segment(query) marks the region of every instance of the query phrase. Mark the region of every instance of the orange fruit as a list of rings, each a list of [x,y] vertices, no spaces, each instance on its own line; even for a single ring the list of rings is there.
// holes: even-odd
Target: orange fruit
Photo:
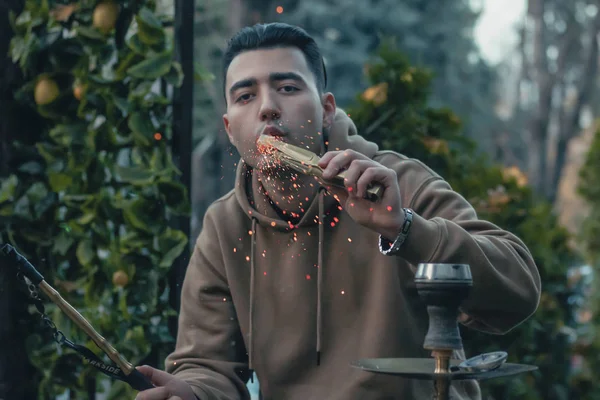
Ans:
[[[60,93],[58,85],[53,79],[46,77],[39,79],[35,86],[34,93],[34,97],[36,104],[41,105],[46,105],[52,103],[58,97]]]
[[[111,1],[106,1],[98,4],[95,8],[93,12],[93,26],[97,29],[104,34],[107,34],[113,30],[116,24],[119,12],[119,5]]]
[[[127,285],[129,281],[129,278],[126,272],[119,270],[114,273],[113,276],[112,280],[114,285],[118,287],[123,287]]]

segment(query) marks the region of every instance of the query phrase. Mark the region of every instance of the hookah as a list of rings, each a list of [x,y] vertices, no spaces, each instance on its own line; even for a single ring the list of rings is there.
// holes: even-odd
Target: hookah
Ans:
[[[44,279],[34,266],[11,245],[5,244],[0,249],[0,262],[5,263],[14,268],[18,279],[26,284],[35,305],[43,321],[53,332],[54,339],[58,344],[66,346],[76,351],[94,367],[111,378],[123,381],[131,386],[135,390],[142,391],[154,387],[151,382],[128,361],[103,337],[96,331],[90,323],[51,286]],[[38,294],[38,290],[42,292],[63,311],[65,315],[87,334],[90,339],[117,365],[107,365],[89,349],[68,340],[47,315],[42,301]]]
[[[502,351],[481,354],[464,361],[452,359],[453,351],[462,349],[463,345],[458,325],[459,306],[467,298],[473,283],[469,264],[420,263],[414,280],[419,296],[426,305],[429,318],[429,326],[422,348],[431,351],[432,358],[392,358],[364,359],[351,363],[352,366],[372,373],[387,374],[407,378],[433,381],[434,393],[433,400],[450,400],[450,389],[452,381],[461,380],[484,380],[520,374],[537,370],[536,366],[506,362],[508,354]]]

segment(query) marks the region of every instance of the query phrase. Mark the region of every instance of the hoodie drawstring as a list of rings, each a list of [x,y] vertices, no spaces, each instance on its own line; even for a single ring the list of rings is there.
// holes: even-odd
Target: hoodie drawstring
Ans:
[[[318,244],[318,262],[317,269],[318,267],[317,290],[317,332],[316,345],[317,365],[320,365],[321,348],[322,344],[321,342],[322,338],[322,291],[323,269],[323,245],[325,216],[324,213],[324,195],[325,189],[322,187],[319,188],[319,214],[318,229],[319,233]]]
[[[324,197],[326,189],[321,187],[318,194],[319,221],[318,222],[318,237],[317,292],[316,351],[316,359],[317,365],[320,365],[320,361],[322,345],[322,304],[323,270],[323,259],[324,225],[325,218],[324,205]],[[256,262],[255,258],[257,218],[252,218],[250,265],[250,291],[249,314],[248,351],[248,367],[251,373],[253,373],[253,321],[254,317]]]
[[[249,316],[249,323],[248,346],[248,358],[249,370],[253,376],[253,325],[254,303],[255,274],[255,258],[256,236],[256,231],[257,219],[253,217],[252,220],[251,251],[250,260],[250,293]]]

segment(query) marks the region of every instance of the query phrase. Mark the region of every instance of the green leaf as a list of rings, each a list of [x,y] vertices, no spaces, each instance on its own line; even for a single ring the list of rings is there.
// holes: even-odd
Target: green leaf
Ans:
[[[115,69],[114,73],[117,80],[121,80],[125,79],[129,69],[130,68],[144,58],[135,53],[128,53],[126,57],[120,61]]]
[[[36,161],[30,161],[21,165],[18,169],[21,172],[27,173],[33,175],[37,175],[41,174],[44,170],[43,166],[38,162]]]
[[[115,104],[120,111],[125,115],[129,113],[131,111],[132,107],[131,103],[126,100],[128,99],[122,97],[114,96],[113,99],[114,104]]]
[[[203,67],[200,63],[196,62],[194,64],[194,80],[200,82],[206,82],[213,81],[215,78],[214,74],[213,74]]]
[[[57,125],[49,131],[49,136],[58,144],[65,147],[69,147],[75,144],[84,145],[88,147],[93,145],[93,139],[90,140],[90,133],[88,133],[86,125],[81,123],[76,124],[61,124]]]
[[[183,82],[184,76],[181,65],[177,62],[173,62],[168,73],[164,77],[165,81],[170,84],[176,87],[180,87]]]
[[[171,212],[177,215],[187,215],[190,211],[190,203],[187,188],[180,183],[172,181],[160,181],[158,184],[158,188],[164,199],[165,203]]]
[[[161,53],[151,58],[149,58],[127,69],[127,73],[131,76],[135,78],[153,80],[163,76],[168,73],[173,62],[173,56],[171,52],[164,52],[166,53]]]
[[[49,184],[51,188],[55,192],[60,192],[65,190],[71,186],[73,182],[73,178],[71,176],[64,173],[49,172],[48,175]]]
[[[155,129],[148,115],[137,112],[131,115],[128,120],[128,125],[134,135],[134,137],[139,144],[143,146],[147,146],[152,143],[154,132],[155,134]]]
[[[93,248],[92,242],[88,239],[83,239],[85,240],[80,241],[77,247],[76,254],[77,258],[79,262],[82,266],[87,266],[91,263],[94,258],[95,254]]]
[[[146,44],[141,41],[139,34],[135,33],[137,34],[132,35],[127,41],[127,45],[133,52],[138,54],[140,55],[144,55],[148,53],[149,48]]]
[[[45,159],[47,163],[51,164],[50,163],[54,162],[57,158],[61,158],[62,153],[59,147],[51,145],[47,143],[36,143],[36,147],[41,156]]]
[[[160,268],[171,268],[174,262],[183,252],[186,248],[188,241],[187,236],[181,231],[167,228],[163,234],[159,237],[158,242],[159,251],[163,256],[159,264]]]
[[[0,187],[0,203],[7,201],[13,201],[14,197],[18,183],[18,179],[16,175],[11,175],[7,178],[2,180],[2,183]]]
[[[164,208],[156,201],[139,198],[129,202],[123,209],[123,215],[128,224],[134,228],[141,231],[153,234],[156,234],[164,228]]]
[[[68,235],[65,231],[61,231],[55,240],[52,250],[55,253],[57,253],[62,256],[66,255],[68,251],[74,243],[74,240],[71,235]]]
[[[120,181],[130,183],[134,185],[144,186],[152,184],[154,180],[155,174],[154,172],[145,168],[139,167],[124,167],[119,165],[115,165],[114,171],[119,179]]]
[[[142,7],[139,13],[135,17],[138,27],[138,34],[142,43],[149,45],[155,45],[163,43],[165,39],[165,34],[161,22],[151,10],[146,7]]]
[[[101,32],[94,28],[86,26],[80,25],[75,28],[75,32],[77,35],[87,39],[90,39],[94,41],[105,42],[106,38],[105,37]]]

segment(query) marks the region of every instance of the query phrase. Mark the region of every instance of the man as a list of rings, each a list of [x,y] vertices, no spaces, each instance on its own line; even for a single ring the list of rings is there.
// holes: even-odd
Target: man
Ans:
[[[326,76],[318,46],[302,29],[283,24],[269,24],[245,28],[231,39],[224,58],[226,113],[223,118],[226,132],[241,155],[235,189],[214,203],[207,212],[184,281],[176,350],[166,359],[166,373],[146,366],[140,368],[158,387],[138,394],[138,399],[225,400],[250,399],[246,385],[252,371],[257,373],[264,400],[358,400],[431,398],[431,383],[365,372],[349,365],[362,358],[431,357],[422,347],[429,316],[411,285],[418,262],[469,263],[473,277],[473,288],[462,308],[461,322],[476,329],[501,335],[524,321],[536,310],[540,295],[540,277],[528,249],[517,237],[486,221],[478,220],[474,209],[441,178],[420,162],[379,148],[358,135],[350,118],[336,106],[333,94],[324,92]],[[262,135],[270,135],[320,154],[325,180],[346,170],[346,190],[324,187],[312,177],[300,175],[280,165],[274,157],[257,151],[257,139]],[[454,385],[453,399],[480,398],[475,382]],[[378,203],[363,199],[367,186],[375,181],[384,185],[385,191]]]

